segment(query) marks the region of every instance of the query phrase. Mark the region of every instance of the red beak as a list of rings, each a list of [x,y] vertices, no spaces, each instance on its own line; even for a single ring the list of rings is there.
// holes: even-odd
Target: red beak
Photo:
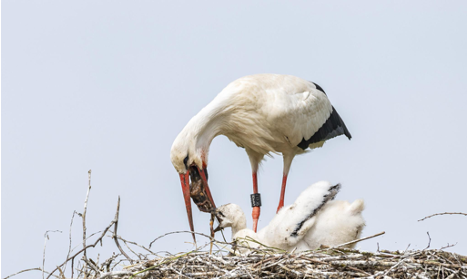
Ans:
[[[202,181],[204,194],[206,195],[209,201],[209,210],[205,210],[201,205],[197,204],[200,210],[204,212],[210,212],[216,209],[216,207],[209,188],[208,183],[208,179],[206,167],[202,168],[204,169],[199,169],[197,166],[198,173],[200,174]],[[193,198],[194,198],[193,194],[192,197]]]
[[[211,212],[216,209],[216,207],[213,199],[208,185],[206,172],[206,168],[200,169],[195,166],[191,166],[185,174],[179,174],[181,182],[188,219],[193,239],[196,244],[192,214],[191,203],[190,198],[192,198],[194,202],[202,212]],[[190,184],[189,176],[192,181],[192,184]]]
[[[190,193],[189,172],[188,170],[185,174],[180,174],[180,179],[185,202],[188,219],[193,238],[195,243],[196,243],[195,234],[192,232],[194,232],[194,228],[192,214],[191,206]]]

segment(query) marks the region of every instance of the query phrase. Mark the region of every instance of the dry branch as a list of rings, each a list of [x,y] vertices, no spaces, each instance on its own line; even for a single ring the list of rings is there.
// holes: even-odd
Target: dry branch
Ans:
[[[426,219],[431,218],[435,216],[444,215],[462,215],[467,216],[467,213],[457,212],[445,212],[443,213],[438,213],[430,215],[418,220],[419,221],[417,222],[422,221]]]
[[[358,239],[348,242],[344,243],[334,247],[328,249],[343,247],[351,244],[354,244],[360,242],[364,240],[370,239],[381,235],[385,234],[385,231],[378,233],[370,236]]]
[[[94,271],[96,275],[100,275],[104,267],[103,266],[99,267],[92,260],[87,257],[86,253],[88,248],[94,248],[98,243],[102,243],[103,239],[112,226],[114,226],[113,238],[115,243],[119,250],[127,259],[130,263],[133,261],[123,250],[120,245],[118,241],[117,228],[120,206],[120,196],[118,199],[116,213],[114,218],[108,226],[104,230],[101,234],[99,238],[92,244],[87,245],[85,241],[89,238],[86,235],[86,215],[89,196],[90,191],[91,187],[91,170],[88,171],[88,188],[85,200],[83,213],[81,215],[83,222],[82,221],[83,229],[83,248],[78,251],[71,256],[70,257],[70,247],[66,258],[66,259],[62,264],[57,266],[49,275],[47,279],[51,277],[58,270],[64,278],[62,267],[64,271],[69,261],[71,264],[71,276],[73,279],[74,267],[74,261],[77,256],[83,253],[82,261],[83,265],[79,275],[83,273],[85,277],[89,277],[90,274],[88,270],[89,268]],[[73,222],[73,215],[70,227],[71,231],[71,226]],[[71,248],[71,239],[70,240],[70,246]],[[69,237],[71,238],[71,232]],[[44,248],[44,254],[45,252],[45,246]]]
[[[41,271],[42,273],[51,274],[48,272],[43,270],[42,268],[38,267],[37,268],[33,268],[22,270],[16,273],[10,275],[2,279],[7,279],[22,273],[32,271]],[[51,275],[55,277],[55,278],[59,278],[59,277],[55,275]]]
[[[117,208],[114,220],[114,227],[113,238],[120,252],[128,259],[131,264],[133,261],[124,251],[121,247],[118,241],[117,231],[118,227],[118,223],[120,207],[120,195],[118,198]]]
[[[44,237],[45,238],[43,252],[42,270],[42,278],[44,279],[44,269],[46,257],[45,258],[46,252],[47,241],[49,240],[49,232],[58,232],[62,233],[62,231],[58,230],[49,230],[45,232]]]
[[[88,187],[86,196],[84,204],[84,208],[83,212],[81,216],[82,217],[83,233],[83,249],[84,247],[83,253],[83,257],[86,261],[87,257],[86,252],[86,229],[87,231],[86,224],[86,217],[89,194],[91,189],[91,168],[88,172]]]

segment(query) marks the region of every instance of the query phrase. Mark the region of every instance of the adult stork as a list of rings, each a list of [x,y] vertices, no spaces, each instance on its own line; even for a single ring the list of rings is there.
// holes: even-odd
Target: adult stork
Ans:
[[[213,139],[219,135],[224,135],[238,146],[244,148],[249,158],[251,164],[254,193],[251,197],[252,205],[253,228],[256,232],[260,211],[261,202],[257,182],[257,173],[259,165],[265,155],[272,153],[281,153],[283,157],[283,176],[278,211],[283,207],[287,179],[292,160],[298,154],[305,153],[307,148],[313,149],[322,146],[325,141],[344,134],[351,140],[351,135],[337,112],[331,104],[324,91],[319,85],[291,75],[269,74],[258,74],[241,78],[234,81],[221,91],[212,101],[190,120],[174,141],[171,150],[171,160],[180,177],[190,228],[194,232],[190,199],[191,195],[201,211],[209,212],[216,207],[208,185],[208,175],[207,171],[209,147]]]

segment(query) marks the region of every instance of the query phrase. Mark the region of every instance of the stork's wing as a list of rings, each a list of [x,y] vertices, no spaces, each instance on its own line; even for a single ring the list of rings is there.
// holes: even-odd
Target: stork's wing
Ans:
[[[326,120],[320,127],[320,128],[313,133],[312,136],[305,135],[302,140],[297,146],[304,150],[310,147],[312,148],[320,146],[327,140],[343,134],[347,136],[348,139],[351,139],[351,135],[345,124],[338,113],[332,105],[331,107],[331,112],[326,119]],[[315,86],[315,90],[326,95],[325,91],[317,84],[313,82],[310,82]]]
[[[315,216],[317,213],[328,201],[333,200],[340,189],[341,185],[340,184],[334,185],[326,181],[322,181],[313,184],[300,194],[294,204],[287,206],[280,210],[267,227],[266,227],[259,232],[260,239],[266,239],[269,245],[276,247],[294,247],[304,236],[313,225],[315,221]]]
[[[271,130],[275,129],[280,133],[287,137],[291,143],[303,149],[319,147],[327,140],[343,134],[350,139],[351,135],[343,121],[335,109],[331,104],[323,89],[317,84],[292,76],[282,76],[283,80],[274,87],[267,87],[265,91],[268,96],[268,101],[264,103],[263,112],[266,116],[267,122],[272,125]]]
[[[297,146],[305,150],[307,148],[311,145],[317,144],[340,135],[346,135],[350,139],[352,137],[345,124],[333,106],[332,109],[332,113],[326,121],[320,128],[317,132],[316,132],[308,139],[303,138],[301,142]]]
[[[321,147],[326,140],[344,134],[350,139],[351,136],[343,121],[331,104],[322,87],[312,82],[294,76],[270,74],[259,74],[238,79],[227,86],[216,98],[214,103],[222,104],[225,109],[230,111],[230,124],[223,127],[220,133],[225,135],[239,146],[248,147],[262,154],[278,150],[273,145],[280,143],[289,143],[292,147],[297,146],[303,149]],[[246,136],[252,140],[247,140]]]

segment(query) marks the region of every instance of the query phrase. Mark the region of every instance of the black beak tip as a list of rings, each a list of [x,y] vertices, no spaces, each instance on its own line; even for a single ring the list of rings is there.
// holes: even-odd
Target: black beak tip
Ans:
[[[219,214],[216,213],[216,211],[214,212],[213,213],[217,220],[219,224],[214,230],[214,232],[217,232],[223,229],[221,226],[222,221],[223,221],[221,217],[220,218]]]
[[[214,232],[217,232],[222,230],[224,228],[219,227],[221,226],[219,224],[214,230]]]

